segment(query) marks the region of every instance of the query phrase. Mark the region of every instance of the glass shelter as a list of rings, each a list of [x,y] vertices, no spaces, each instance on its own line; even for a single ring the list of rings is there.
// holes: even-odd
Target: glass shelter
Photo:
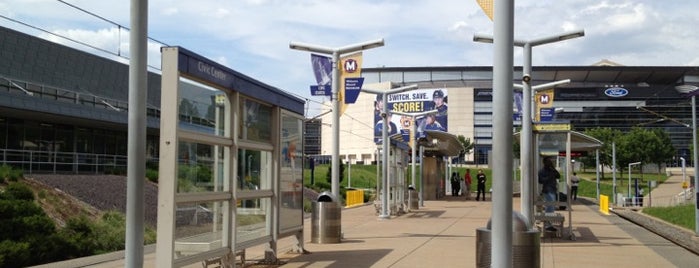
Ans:
[[[276,244],[279,238],[291,236],[297,238],[296,250],[301,252],[303,240],[302,165],[303,101],[290,95],[179,47],[166,47],[162,49],[163,65],[161,103],[159,184],[156,260],[158,267],[179,267],[207,260],[220,260],[221,264],[235,266],[235,256],[251,246],[268,244],[268,251],[276,255]],[[191,124],[191,119],[182,114],[205,115],[210,121]]]

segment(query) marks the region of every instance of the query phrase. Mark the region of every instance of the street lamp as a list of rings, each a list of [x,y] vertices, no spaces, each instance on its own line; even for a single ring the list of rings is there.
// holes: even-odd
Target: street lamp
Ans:
[[[523,47],[523,85],[522,89],[523,101],[522,128],[520,138],[520,153],[522,176],[521,212],[533,227],[534,187],[533,153],[532,146],[533,142],[532,121],[532,104],[533,100],[531,83],[532,67],[532,47],[566,40],[584,36],[584,30],[578,30],[556,35],[527,41],[514,39],[514,46]],[[473,42],[493,43],[493,37],[488,35],[480,34],[474,34]]]
[[[412,159],[411,163],[412,167],[411,172],[411,185],[416,188],[416,149],[417,141],[416,143],[417,128],[416,121],[415,121],[418,117],[425,116],[429,114],[433,114],[438,112],[438,110],[434,109],[433,110],[420,112],[418,113],[414,113],[394,112],[394,114],[402,115],[406,116],[410,116],[412,121],[413,127],[412,131],[413,135],[413,139],[411,141],[412,155],[411,159]],[[422,200],[422,188],[421,186],[419,191],[420,195],[420,200]]]
[[[341,55],[382,46],[385,44],[383,38],[371,41],[348,45],[343,47],[335,48],[330,48],[316,45],[294,42],[290,42],[289,48],[302,51],[306,51],[332,55],[332,80],[331,84],[332,118],[332,132],[331,163],[332,174],[331,175],[331,191],[334,196],[339,197],[339,143],[339,135],[340,111],[338,98],[339,74],[339,68],[338,63]]]
[[[696,103],[695,98],[696,94],[699,94],[698,87],[694,85],[680,85],[676,86],[676,90],[681,93],[687,95],[691,95],[692,121],[693,150],[694,179],[694,192],[696,196],[695,199],[695,235],[699,237],[699,167],[699,151],[697,138],[696,109]]]
[[[388,106],[387,95],[417,89],[418,85],[411,85],[388,90],[362,89],[360,90],[362,91],[379,95],[380,93],[382,96],[382,104],[383,102],[382,113],[383,120],[382,127],[382,168],[382,200],[381,213],[378,218],[385,219],[391,218],[388,212],[388,172],[389,150],[390,142],[388,136],[388,127],[390,123],[390,118],[388,118]]]

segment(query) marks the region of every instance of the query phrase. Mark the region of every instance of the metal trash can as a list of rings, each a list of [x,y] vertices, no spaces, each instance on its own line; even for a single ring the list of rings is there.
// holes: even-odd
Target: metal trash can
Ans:
[[[326,191],[319,194],[317,201],[312,203],[311,228],[311,242],[320,244],[331,243],[340,243],[341,237],[341,207],[336,197],[331,193]]]
[[[419,200],[418,193],[412,186],[409,186],[408,191],[408,203],[409,209],[410,211],[414,210],[418,210],[419,207],[418,198]]]
[[[540,232],[536,229],[532,229],[524,218],[519,212],[513,211],[512,219],[513,223],[513,237],[512,248],[513,260],[512,267],[540,267]],[[490,219],[486,228],[478,228],[476,235],[476,267],[491,267],[492,262],[491,223]]]

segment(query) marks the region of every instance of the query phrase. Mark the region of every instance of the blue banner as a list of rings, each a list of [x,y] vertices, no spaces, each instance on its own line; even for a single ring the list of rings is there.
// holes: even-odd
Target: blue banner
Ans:
[[[361,90],[364,81],[364,77],[357,77],[355,78],[345,78],[345,96],[344,103],[349,104],[355,103]]]

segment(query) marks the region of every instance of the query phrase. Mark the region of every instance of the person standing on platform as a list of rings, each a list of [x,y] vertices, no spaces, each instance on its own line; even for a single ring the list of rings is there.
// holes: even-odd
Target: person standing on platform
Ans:
[[[573,176],[571,178],[571,196],[572,200],[577,200],[578,187],[580,179],[577,177],[575,172],[573,172]]]
[[[470,169],[466,169],[465,175],[464,178],[465,186],[464,190],[465,192],[466,200],[470,200],[472,188],[471,187],[472,179],[470,173]]]
[[[476,200],[480,202],[480,197],[482,193],[483,197],[484,202],[486,198],[485,192],[486,180],[486,175],[484,174],[482,169],[479,169],[477,175],[477,195]]]
[[[450,177],[451,186],[451,190],[452,196],[457,196],[458,194],[459,188],[458,190],[459,185],[458,178],[456,172],[453,172],[451,178]]]
[[[560,177],[560,173],[556,169],[554,165],[553,161],[551,157],[546,157],[543,161],[543,167],[539,170],[538,175],[538,181],[542,186],[542,194],[546,202],[545,209],[545,213],[551,213],[555,212],[555,207],[557,199],[558,191],[557,187],[558,181]],[[549,221],[544,222],[544,227],[546,231],[558,231]]]

